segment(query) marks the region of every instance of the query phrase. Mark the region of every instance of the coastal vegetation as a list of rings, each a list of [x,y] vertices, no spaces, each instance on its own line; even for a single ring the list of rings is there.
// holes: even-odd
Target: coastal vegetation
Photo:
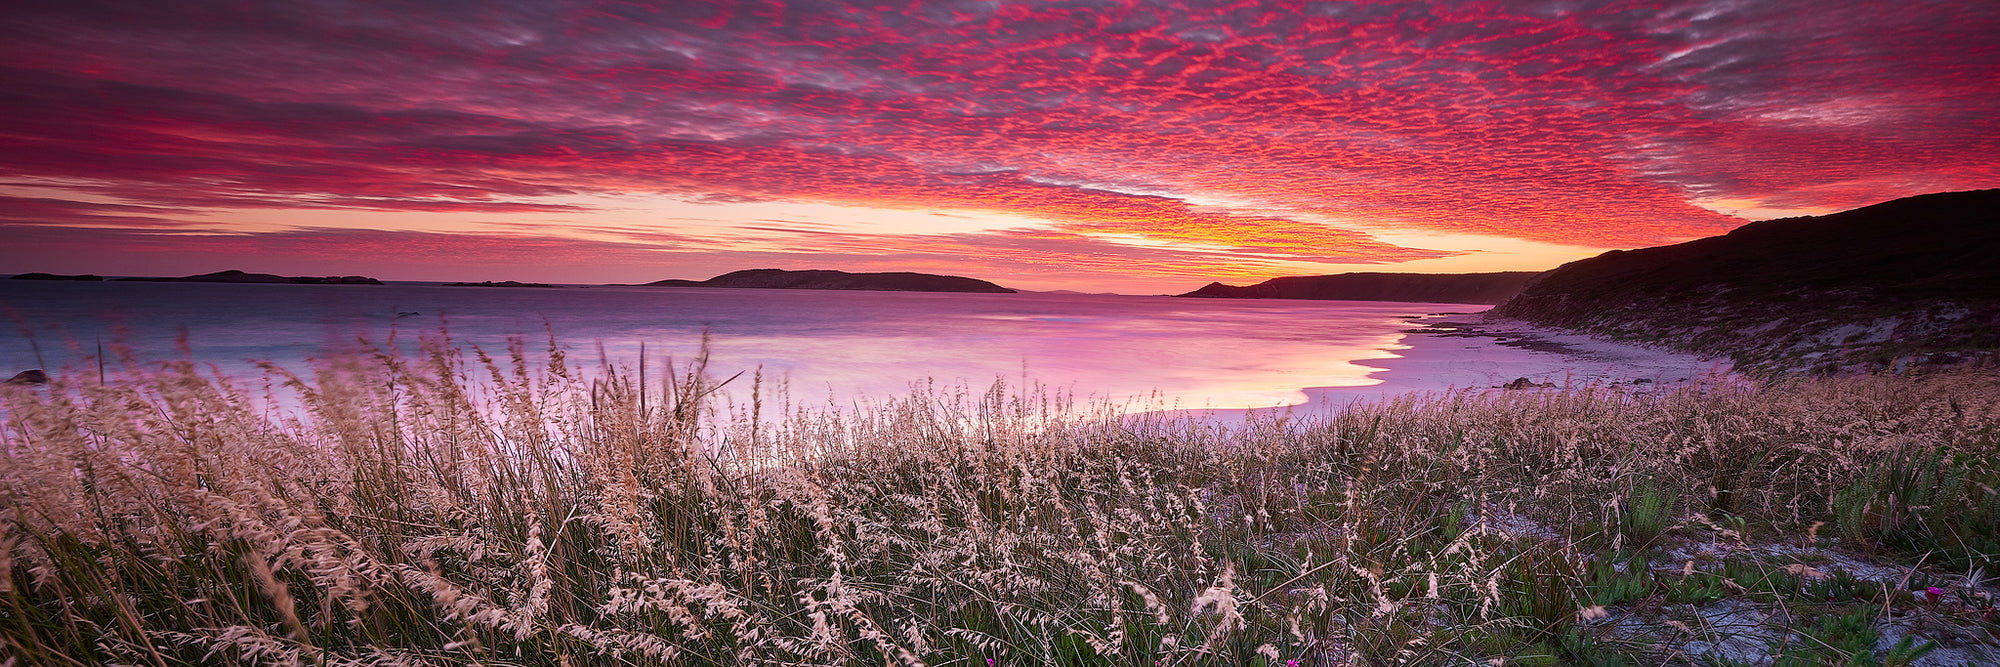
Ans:
[[[2000,571],[2000,376],[1979,367],[1920,375],[1694,383],[1672,391],[1587,387],[1413,395],[1306,419],[1255,416],[1243,424],[1097,404],[1034,387],[938,388],[838,411],[763,396],[758,376],[711,374],[700,357],[646,370],[574,363],[556,348],[485,350],[434,337],[409,357],[388,348],[259,377],[222,377],[191,362],[115,366],[104,380],[57,375],[47,386],[0,386],[0,660],[15,665],[135,664],[1234,665],[1554,664],[1833,665],[1992,664],[1998,643],[1994,578]]]

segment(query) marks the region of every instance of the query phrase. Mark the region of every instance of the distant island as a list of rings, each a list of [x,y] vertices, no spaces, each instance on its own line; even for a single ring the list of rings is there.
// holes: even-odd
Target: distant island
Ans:
[[[1956,365],[1992,357],[2000,347],[2000,189],[1915,196],[1825,216],[1780,219],[1748,224],[1727,234],[1669,246],[1611,252],[1564,265],[1545,274],[1492,312],[1499,316],[1734,359],[1739,370],[1765,375],[1910,369],[1914,366]]]
[[[671,279],[646,283],[645,286],[787,289],[899,291],[936,292],[1011,293],[1016,291],[982,280],[963,277],[906,272],[854,273],[832,270],[805,270],[753,269],[732,272],[701,281]]]
[[[1213,282],[1197,290],[1175,296],[1211,298],[1257,298],[1487,304],[1500,304],[1519,291],[1539,272],[1502,272],[1455,274],[1437,274],[1359,272],[1329,275],[1274,278],[1255,285],[1240,287]]]
[[[362,276],[331,276],[323,277],[301,276],[280,276],[272,274],[250,273],[238,270],[227,270],[218,272],[181,277],[139,277],[117,278],[113,280],[128,282],[189,282],[212,283],[277,284],[371,285],[382,285],[382,282],[374,278]]]
[[[511,280],[501,281],[461,282],[444,283],[443,286],[460,287],[516,287],[539,288],[557,288],[558,286],[545,283],[527,283]]]
[[[104,277],[92,274],[67,275],[36,272],[13,275],[9,279],[16,280],[72,281],[103,281]]]

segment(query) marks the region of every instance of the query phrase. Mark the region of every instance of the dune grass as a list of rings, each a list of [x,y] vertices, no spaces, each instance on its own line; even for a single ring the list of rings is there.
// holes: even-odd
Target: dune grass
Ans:
[[[1406,397],[1315,420],[1264,419],[1241,426],[1092,405],[1034,389],[930,390],[859,409],[814,411],[771,401],[725,406],[700,359],[644,381],[628,368],[574,365],[559,353],[465,351],[440,338],[410,358],[377,351],[321,364],[308,376],[220,377],[186,361],[5,391],[0,446],[0,664],[883,665],[1900,664],[1995,643],[1991,589],[2000,520],[2000,378],[1986,370],[1917,378],[1860,377],[1642,394],[1595,388]]]

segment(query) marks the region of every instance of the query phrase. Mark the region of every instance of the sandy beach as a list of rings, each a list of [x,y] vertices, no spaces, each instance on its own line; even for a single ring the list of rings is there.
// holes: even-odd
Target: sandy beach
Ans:
[[[1522,321],[1488,317],[1483,312],[1433,314],[1413,318],[1392,357],[1357,361],[1360,365],[1382,369],[1369,375],[1380,383],[1362,386],[1305,388],[1308,400],[1297,405],[1269,408],[1204,411],[1217,418],[1241,418],[1252,412],[1287,411],[1295,415],[1308,415],[1412,393],[1439,393],[1459,390],[1516,391],[1585,386],[1617,386],[1644,391],[1668,391],[1685,384],[1737,380],[1727,358],[1712,358],[1616,342],[1534,326]]]

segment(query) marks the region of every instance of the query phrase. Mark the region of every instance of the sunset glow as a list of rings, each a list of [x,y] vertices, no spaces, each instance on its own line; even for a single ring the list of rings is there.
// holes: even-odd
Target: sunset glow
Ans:
[[[1724,232],[1750,219],[1830,212],[1923,192],[2000,187],[2000,5],[1972,0],[1900,4],[1799,2],[1147,3],[1131,2],[716,3],[663,3],[9,3],[0,26],[0,271],[172,276],[232,268],[290,274],[366,274],[390,280],[655,281],[758,267],[920,271],[972,276],[1019,288],[1147,293],[1190,290],[1204,283],[1355,270],[1539,270],[1607,249],[1656,245]]]

